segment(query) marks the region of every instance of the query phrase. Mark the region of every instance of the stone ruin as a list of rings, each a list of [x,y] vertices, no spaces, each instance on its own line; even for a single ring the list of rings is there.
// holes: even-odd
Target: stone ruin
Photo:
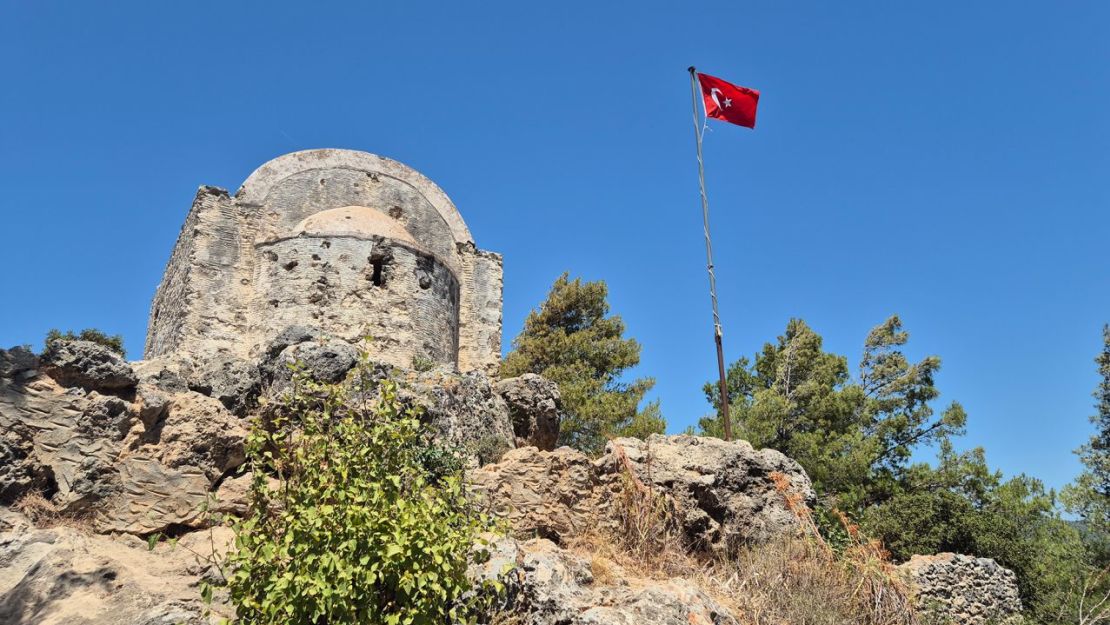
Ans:
[[[291,326],[310,326],[351,344],[369,336],[366,347],[375,360],[409,369],[418,361],[457,370],[494,372],[500,360],[502,309],[502,256],[478,249],[457,208],[440,188],[415,170],[387,158],[353,150],[319,149],[285,154],[254,170],[234,196],[222,189],[204,186],[198,190],[152,304],[144,358],[168,357],[203,361],[216,356],[254,360],[275,338]]]
[[[564,547],[594,528],[619,527],[618,494],[630,483],[666,500],[688,550],[710,554],[795,534],[801,525],[794,505],[812,504],[816,495],[801,465],[773,450],[755,450],[746,442],[687,436],[614,439],[596,461],[558,444],[562,406],[557,384],[533,374],[498,381],[492,376],[500,360],[502,257],[477,249],[454,204],[432,182],[400,163],[354,150],[312,150],[280,156],[254,171],[236,194],[203,186],[196,196],[152,305],[144,360],[130,363],[103,345],[81,340],[54,342],[40,355],[23,346],[0,351],[0,623],[87,623],[91,625],[206,625],[233,615],[224,595],[205,607],[197,589],[201,580],[218,580],[218,572],[203,555],[222,552],[232,539],[229,528],[213,524],[208,512],[242,514],[251,480],[244,445],[251,419],[288,381],[287,363],[296,361],[317,381],[340,382],[356,364],[359,348],[368,350],[374,374],[396,379],[400,401],[417,408],[437,439],[472,456],[470,482],[491,510],[503,516],[510,532],[490,545],[491,558],[467,572],[474,581],[500,580],[522,624],[539,625],[634,623],[645,625],[737,625],[730,609],[691,579],[651,580]],[[961,623],[1005,622],[1021,610],[1013,575],[990,560],[945,555],[916,559],[903,566],[923,607]],[[143,537],[176,535],[179,550],[167,541],[151,546]]]
[[[1015,573],[991,559],[951,553],[942,553],[934,555],[915,555],[898,568],[910,580],[915,591],[915,602],[921,612],[941,622],[957,623],[961,625],[1016,625],[1023,622],[1021,615],[1022,605]]]

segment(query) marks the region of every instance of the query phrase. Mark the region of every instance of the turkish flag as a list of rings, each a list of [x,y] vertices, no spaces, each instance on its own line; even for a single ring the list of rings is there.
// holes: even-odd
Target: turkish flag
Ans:
[[[702,91],[707,117],[729,122],[738,125],[754,129],[755,125],[759,91],[735,85],[718,78],[704,74],[698,73],[697,75]]]

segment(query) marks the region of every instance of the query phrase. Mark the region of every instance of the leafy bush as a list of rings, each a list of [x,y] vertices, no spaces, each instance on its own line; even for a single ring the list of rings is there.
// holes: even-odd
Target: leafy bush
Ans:
[[[91,328],[87,328],[78,333],[69,330],[64,333],[56,329],[51,329],[48,333],[45,339],[45,344],[48,349],[53,342],[62,341],[82,340],[96,343],[108,348],[121,356],[126,356],[126,351],[124,347],[122,335],[108,335],[97,329]]]
[[[448,453],[429,452],[430,442],[415,413],[402,407],[392,381],[374,382],[365,359],[346,384],[321,385],[296,374],[290,392],[257,423],[248,440],[248,457],[253,476],[248,514],[235,525],[236,543],[227,566],[229,595],[243,624],[425,624],[466,621],[479,610],[479,598],[489,593],[473,592],[466,576],[467,565],[479,557],[474,547],[491,524],[472,502],[463,482],[462,463],[450,463]]]
[[[499,462],[504,455],[512,449],[509,443],[501,437],[493,435],[489,435],[481,438],[473,445],[471,450],[473,455],[478,459],[479,466],[483,466],[489,464]]]

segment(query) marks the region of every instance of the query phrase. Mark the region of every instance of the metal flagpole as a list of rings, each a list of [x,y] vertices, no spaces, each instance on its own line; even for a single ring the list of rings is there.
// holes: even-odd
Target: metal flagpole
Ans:
[[[695,67],[691,66],[688,70],[690,74],[693,111],[693,120],[696,140],[699,180],[707,258],[707,266],[714,324],[714,333],[719,374],[720,399],[719,403],[724,425],[724,439],[729,442],[732,438],[726,377],[723,353],[722,328],[719,315],[709,222],[708,203],[705,184],[702,150],[702,133],[698,115],[698,94],[697,75]]]

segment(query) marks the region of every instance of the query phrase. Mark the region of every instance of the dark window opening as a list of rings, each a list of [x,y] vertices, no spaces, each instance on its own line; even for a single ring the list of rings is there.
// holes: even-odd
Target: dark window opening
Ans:
[[[371,281],[374,286],[383,286],[384,279],[383,278],[383,273],[384,259],[380,258],[371,258],[370,260],[372,267]]]

